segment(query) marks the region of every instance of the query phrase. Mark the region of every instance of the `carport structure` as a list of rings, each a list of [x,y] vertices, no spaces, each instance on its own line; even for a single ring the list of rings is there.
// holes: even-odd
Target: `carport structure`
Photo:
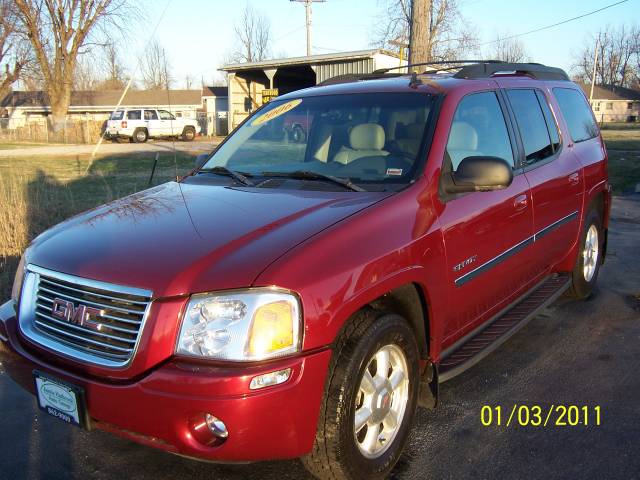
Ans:
[[[228,121],[230,131],[242,122],[251,112],[274,96],[276,88],[278,96],[315,85],[333,77],[345,74],[365,74],[381,68],[396,67],[404,63],[393,53],[379,49],[366,50],[268,60],[259,62],[224,65],[220,70],[227,72],[229,107]]]

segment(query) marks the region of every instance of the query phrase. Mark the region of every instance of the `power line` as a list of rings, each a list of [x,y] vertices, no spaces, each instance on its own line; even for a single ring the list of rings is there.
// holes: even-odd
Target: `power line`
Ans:
[[[529,31],[522,33],[500,38],[495,40],[490,41],[479,44],[478,46],[482,46],[527,35],[545,30],[577,20],[594,14],[613,7],[629,1],[630,0],[622,0],[615,3],[606,6],[572,18],[564,20],[560,22],[542,27]]]

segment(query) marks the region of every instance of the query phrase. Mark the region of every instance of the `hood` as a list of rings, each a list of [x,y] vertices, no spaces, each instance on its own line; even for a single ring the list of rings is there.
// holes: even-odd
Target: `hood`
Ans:
[[[289,250],[318,232],[386,197],[390,193],[330,192],[244,188],[171,182],[124,198],[72,218],[45,232],[35,240],[30,251],[29,262],[52,270],[96,280],[151,290],[156,298],[207,291],[248,287],[265,267]]]

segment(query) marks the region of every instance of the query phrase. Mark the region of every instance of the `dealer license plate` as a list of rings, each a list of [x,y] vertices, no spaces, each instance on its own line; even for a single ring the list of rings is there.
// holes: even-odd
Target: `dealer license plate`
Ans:
[[[81,427],[86,427],[85,404],[84,390],[82,388],[51,377],[38,371],[33,371],[34,375],[38,405],[40,409],[57,418],[68,423]]]

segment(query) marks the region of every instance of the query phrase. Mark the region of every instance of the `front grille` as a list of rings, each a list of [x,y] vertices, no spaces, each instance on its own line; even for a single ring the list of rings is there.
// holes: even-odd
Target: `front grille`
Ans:
[[[47,342],[47,346],[55,348],[58,343],[93,357],[107,360],[110,365],[121,365],[127,363],[133,356],[140,336],[146,312],[151,300],[151,294],[145,295],[137,290],[69,276],[37,268],[34,289],[34,300],[32,320],[36,330],[55,343]],[[94,328],[89,328],[53,316],[52,311],[55,298],[73,304],[75,308],[82,306],[98,309],[101,313],[89,318],[99,324]]]

